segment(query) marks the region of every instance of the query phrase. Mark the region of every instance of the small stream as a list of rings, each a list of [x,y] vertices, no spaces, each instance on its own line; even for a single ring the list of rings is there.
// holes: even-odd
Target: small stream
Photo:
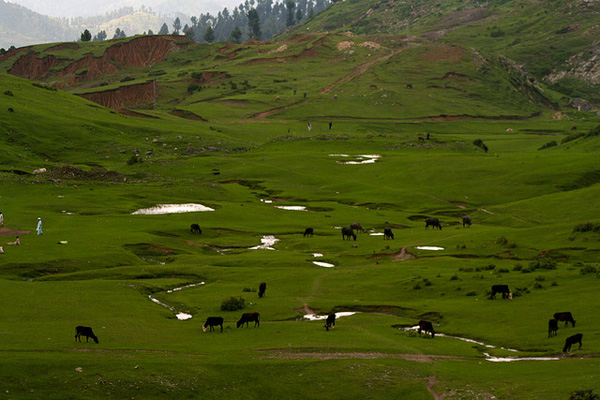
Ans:
[[[187,313],[179,312],[173,307],[166,304],[155,298],[151,295],[148,295],[148,298],[153,302],[166,308],[175,313],[176,318],[179,320],[187,320],[192,318],[192,315]],[[206,282],[201,282],[199,283],[191,284],[176,288],[172,289],[166,291],[166,293],[171,293],[185,289],[204,285]]]

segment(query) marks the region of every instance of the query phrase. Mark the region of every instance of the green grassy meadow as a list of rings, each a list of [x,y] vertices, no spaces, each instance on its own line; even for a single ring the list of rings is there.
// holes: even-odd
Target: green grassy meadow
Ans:
[[[3,244],[20,235],[21,246],[4,245],[0,260],[0,399],[192,398],[507,399],[566,399],[572,391],[598,387],[598,311],[600,215],[595,202],[600,194],[597,156],[600,140],[593,132],[600,120],[592,111],[553,110],[521,90],[498,60],[491,56],[484,71],[472,50],[442,41],[417,41],[409,48],[391,34],[356,36],[333,33],[294,37],[282,43],[185,45],[152,67],[128,67],[94,82],[77,83],[57,90],[0,72],[0,210],[4,215]],[[159,89],[157,110],[147,100],[113,110],[76,96],[148,81],[155,73]],[[89,53],[99,56],[114,41],[66,50],[43,44],[32,51],[61,58],[59,64],[43,83],[63,85],[70,77],[59,77],[62,66]],[[154,205],[200,203],[215,211],[150,215],[131,214]],[[558,337],[547,338],[548,319],[562,311],[572,311],[577,327],[559,325]],[[303,317],[306,313],[357,312],[338,318],[334,331]],[[76,325],[92,326],[100,342],[74,342]],[[260,312],[260,327],[235,328],[242,312]],[[340,228],[359,221],[366,230],[353,241],[342,240]],[[509,284],[514,299],[488,299],[493,284]],[[422,319],[434,322],[436,338],[407,329]],[[201,332],[208,316],[223,316],[224,332]],[[583,346],[562,354],[565,337],[583,332]],[[221,311],[222,302],[231,297],[245,299],[244,310]],[[187,90],[202,71],[212,71],[200,91]],[[492,357],[541,357],[553,359],[493,362]],[[443,230],[424,229],[427,216],[441,219]],[[277,238],[271,249],[254,249],[266,235]],[[544,96],[556,102],[562,95],[545,87]],[[0,60],[1,69],[7,72],[16,55]],[[393,228],[395,240],[383,240],[383,227]],[[35,235],[37,217],[43,218],[44,235]],[[260,282],[268,283],[265,298],[256,295]],[[474,225],[463,229],[461,216],[470,215]],[[189,233],[192,222],[201,225],[201,235]],[[314,228],[314,237],[302,237],[306,227]],[[191,314],[191,320],[177,320],[177,313]],[[441,246],[440,251],[424,250],[421,246]],[[329,268],[313,264],[313,260],[335,265]],[[305,207],[304,212],[277,207]],[[376,40],[382,47],[362,45]],[[473,143],[482,140],[488,150]]]

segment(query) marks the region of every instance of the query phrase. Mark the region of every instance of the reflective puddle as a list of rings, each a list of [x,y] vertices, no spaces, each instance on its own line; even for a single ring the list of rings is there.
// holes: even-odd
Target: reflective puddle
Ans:
[[[331,268],[336,266],[333,264],[328,263],[324,262],[313,261],[312,263],[318,266],[324,267],[327,268]]]
[[[322,320],[326,320],[328,316],[328,315],[307,314],[303,316],[303,318],[312,321]],[[337,312],[336,314],[335,312],[336,318],[336,319],[341,317],[350,316],[358,313],[356,312]]]
[[[273,246],[273,245],[279,241],[280,240],[271,235],[268,236],[263,236],[261,239],[261,245],[259,245],[249,248],[254,250],[258,249],[271,250],[277,250],[271,246]]]
[[[197,212],[214,211],[214,209],[204,206],[200,204],[190,203],[185,204],[160,204],[153,207],[138,210],[133,212],[132,215],[137,215],[141,214],[146,215],[156,215],[163,214],[182,213]]]
[[[337,154],[329,154],[329,156],[334,157],[352,158],[355,160],[349,161],[336,161],[337,163],[342,164],[353,165],[368,164],[372,164],[378,161],[378,159],[382,157],[379,155],[359,155]]]
[[[305,206],[276,206],[276,208],[284,210],[299,211],[307,211],[307,210]]]
[[[187,320],[192,318],[192,315],[187,313],[182,312],[178,312],[175,308],[166,304],[155,298],[151,294],[147,297],[154,303],[166,308],[175,313],[176,318],[179,320]],[[198,283],[187,285],[169,290],[165,293],[171,293],[185,289],[204,285],[205,282]]]
[[[424,250],[437,251],[444,250],[444,248],[443,247],[431,246],[417,246],[416,248],[420,250]]]

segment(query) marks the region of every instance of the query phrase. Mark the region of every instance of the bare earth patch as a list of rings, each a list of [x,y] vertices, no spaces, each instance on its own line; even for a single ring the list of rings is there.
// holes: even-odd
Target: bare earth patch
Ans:
[[[448,360],[457,361],[461,361],[462,359],[454,356],[436,355],[412,354],[381,353],[377,352],[297,352],[293,350],[285,349],[258,350],[264,354],[263,358],[270,359],[316,359],[320,360],[343,359],[372,359],[393,358],[432,364],[436,361]]]
[[[8,228],[4,227],[0,228],[0,236],[18,236],[31,233],[31,231],[29,230],[12,230]]]

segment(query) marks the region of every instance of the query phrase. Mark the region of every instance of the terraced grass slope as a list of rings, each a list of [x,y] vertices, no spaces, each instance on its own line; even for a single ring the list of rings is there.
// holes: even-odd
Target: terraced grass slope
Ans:
[[[0,73],[0,210],[3,214],[0,290],[3,312],[0,322],[0,371],[3,393],[12,398],[293,398],[528,399],[535,397],[566,399],[572,391],[595,389],[599,344],[597,337],[600,215],[594,205],[600,191],[597,160],[600,119],[591,111],[562,107],[561,96],[536,81],[524,80],[511,61],[443,41],[407,44],[395,35],[355,35],[333,33],[295,36],[281,42],[201,45],[168,37],[141,37],[99,44],[36,46],[8,54],[0,63],[5,72],[17,65],[37,65],[34,81]],[[214,211],[161,214],[133,213],[157,204],[203,204]],[[558,337],[548,337],[547,324],[555,312],[572,311],[576,327],[559,325]],[[305,319],[305,314],[357,313],[339,317],[334,330],[325,331],[324,322]],[[92,326],[100,342],[74,342],[76,325]],[[235,327],[242,312],[260,312],[260,327]],[[493,284],[508,284],[514,299],[488,299]],[[353,240],[342,240],[341,228],[357,221],[366,229]],[[224,332],[201,332],[209,316],[223,316]],[[432,321],[436,332],[435,339],[410,329],[421,320]],[[562,353],[565,338],[582,332],[584,346]],[[222,303],[231,298],[244,300],[244,309],[223,311]],[[442,230],[424,229],[427,217],[439,218]],[[395,240],[383,240],[383,227],[392,227]],[[38,216],[43,219],[44,235],[34,233]],[[266,295],[259,299],[256,288],[266,281]],[[472,217],[472,227],[462,227],[463,215]],[[190,232],[192,222],[203,228],[200,235]],[[154,110],[154,76],[157,82],[157,106]],[[302,236],[306,227],[315,229],[312,237]],[[19,235],[22,245],[7,245]]]

